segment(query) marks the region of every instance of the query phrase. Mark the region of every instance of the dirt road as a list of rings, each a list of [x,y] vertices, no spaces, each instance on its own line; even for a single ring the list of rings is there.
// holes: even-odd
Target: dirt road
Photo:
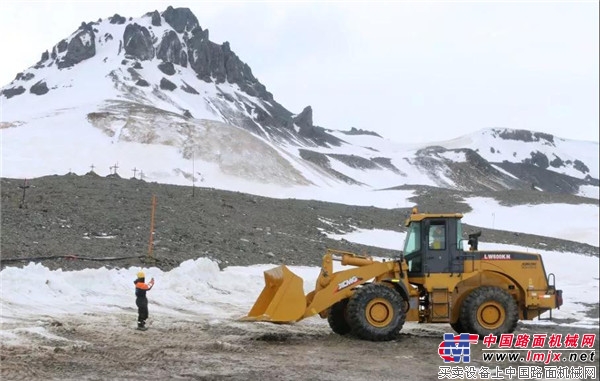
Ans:
[[[437,380],[439,367],[444,364],[436,352],[445,332],[449,332],[450,327],[446,325],[422,325],[407,323],[400,338],[395,341],[384,343],[367,342],[332,334],[325,320],[309,319],[293,325],[279,325],[231,321],[187,320],[174,321],[166,316],[155,316],[150,323],[150,329],[145,332],[134,330],[134,312],[102,316],[96,315],[42,319],[35,324],[44,326],[45,330],[32,329],[26,334],[28,341],[20,344],[3,340],[1,355],[1,380],[120,380],[133,379],[156,380],[345,380]],[[552,332],[573,333],[577,330],[553,326],[550,330],[540,326],[520,326],[519,333]],[[483,344],[473,345],[471,365],[495,367],[509,364],[483,363],[481,355]],[[570,363],[567,365],[597,365],[597,358],[595,363]],[[598,336],[598,330],[580,330],[579,333],[594,333]],[[598,352],[598,344],[596,340],[594,351]]]

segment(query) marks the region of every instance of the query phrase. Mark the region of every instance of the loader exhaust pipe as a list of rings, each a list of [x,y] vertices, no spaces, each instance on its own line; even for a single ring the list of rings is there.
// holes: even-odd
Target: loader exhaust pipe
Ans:
[[[303,318],[306,308],[307,303],[303,287],[303,280],[288,269],[285,265],[282,265],[264,272],[265,286],[247,316],[242,318],[243,321],[263,321],[279,323],[288,323],[295,322]]]

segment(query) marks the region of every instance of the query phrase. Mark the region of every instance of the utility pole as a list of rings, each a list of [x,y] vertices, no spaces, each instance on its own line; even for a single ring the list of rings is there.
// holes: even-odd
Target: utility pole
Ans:
[[[115,175],[117,175],[117,170],[119,167],[118,168],[118,163],[115,163],[114,167],[115,171]]]
[[[133,170],[132,170],[134,173],[134,178],[136,178],[136,174],[138,170],[137,170],[135,166]]]
[[[154,226],[154,222],[156,203],[156,197],[154,194],[152,197],[151,213],[150,230],[149,244],[148,251],[148,256],[149,258],[153,258],[153,246]]]
[[[92,173],[94,170],[95,166],[93,164],[90,166]]]
[[[194,152],[192,148],[192,186],[192,197],[195,197],[195,163]]]
[[[26,189],[30,187],[28,184],[27,179],[24,179],[24,181],[23,185],[20,185],[19,188],[23,189],[23,193],[21,202],[20,203],[19,208],[27,208],[27,205],[25,201],[26,191]]]

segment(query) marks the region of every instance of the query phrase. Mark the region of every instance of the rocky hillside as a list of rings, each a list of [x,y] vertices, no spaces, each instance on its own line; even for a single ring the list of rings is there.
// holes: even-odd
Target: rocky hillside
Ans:
[[[187,259],[207,257],[219,262],[222,266],[260,264],[320,265],[321,258],[327,247],[390,258],[399,254],[403,243],[398,241],[398,250],[390,250],[330,239],[325,233],[346,233],[358,228],[404,231],[404,221],[412,206],[394,209],[353,206],[326,202],[268,198],[208,188],[196,188],[145,182],[140,180],[98,176],[90,173],[84,176],[53,176],[30,180],[23,199],[23,180],[2,179],[0,183],[2,239],[0,243],[1,266],[21,266],[32,260],[53,268],[72,269],[140,266],[148,261],[152,195],[156,195],[155,226],[151,264],[168,271]],[[492,195],[505,204],[530,204],[555,202],[577,204],[591,200],[569,195],[546,194],[532,190],[472,193],[418,186],[413,188],[416,195],[411,201],[422,209],[434,212],[467,212],[471,209],[462,201],[467,197]],[[465,233],[483,230],[481,241],[514,244],[538,249],[575,252],[598,255],[597,247],[564,240],[466,225]]]

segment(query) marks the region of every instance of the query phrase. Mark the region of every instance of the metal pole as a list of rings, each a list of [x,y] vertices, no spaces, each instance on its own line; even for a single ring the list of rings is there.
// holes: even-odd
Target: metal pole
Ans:
[[[148,257],[153,258],[153,253],[152,255],[153,249],[153,245],[154,225],[155,210],[156,204],[156,197],[154,194],[152,197],[151,215],[150,230],[149,244],[148,253]]]
[[[192,165],[193,169],[192,174],[192,180],[193,184],[192,189],[192,197],[196,196],[195,195],[195,163],[194,152],[192,149]]]
[[[27,205],[25,199],[26,193],[26,189],[30,187],[29,186],[27,182],[27,179],[24,179],[24,181],[23,185],[19,186],[19,188],[23,189],[22,199],[20,203],[19,208],[27,208]]]

